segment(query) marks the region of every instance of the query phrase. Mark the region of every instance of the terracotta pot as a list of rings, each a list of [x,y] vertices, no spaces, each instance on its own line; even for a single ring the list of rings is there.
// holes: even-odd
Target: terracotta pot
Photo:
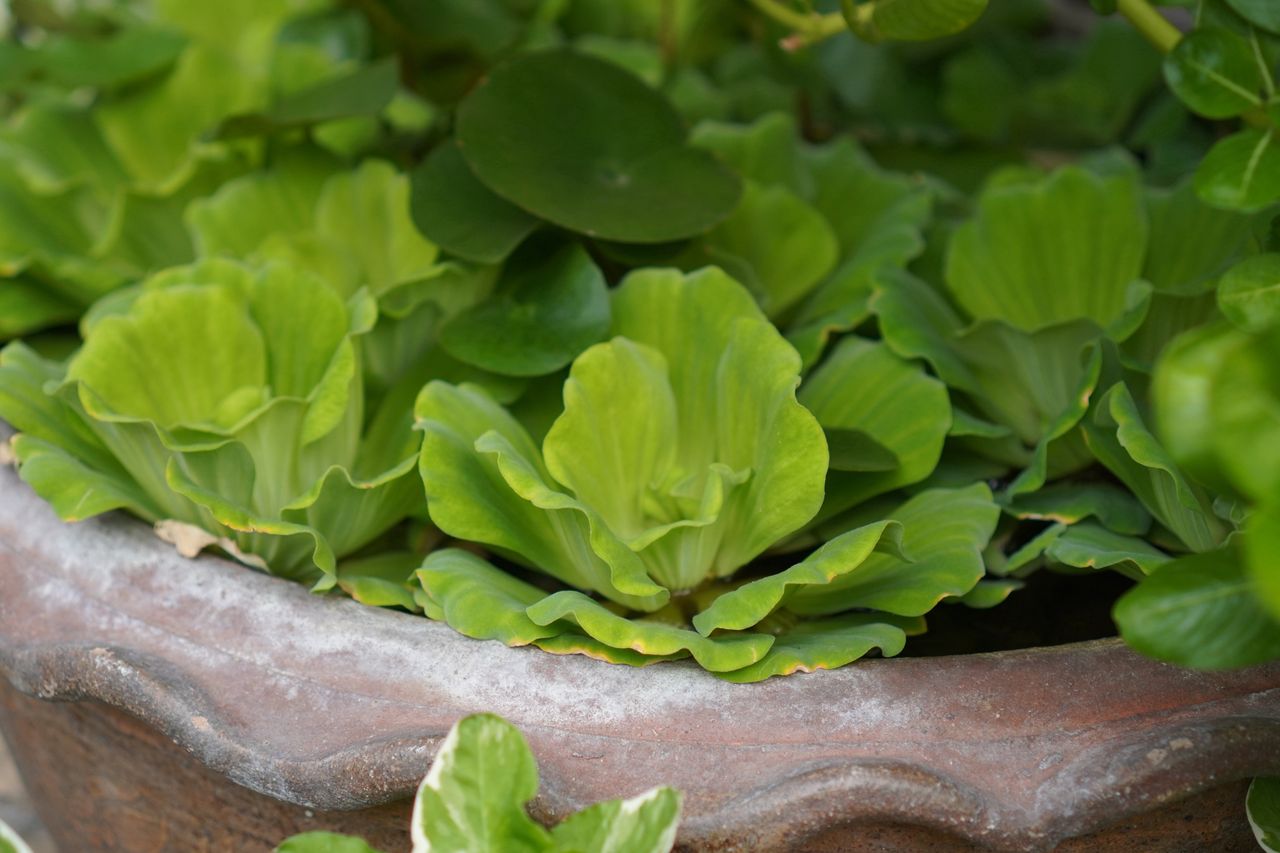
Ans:
[[[987,655],[868,661],[839,670],[731,686],[687,665],[664,664],[641,670],[467,639],[427,620],[326,597],[215,558],[184,561],[137,522],[121,517],[64,526],[8,469],[0,472],[0,668],[9,683],[0,697],[0,721],[43,817],[65,850],[265,850],[291,832],[319,827],[356,832],[391,851],[407,849],[408,800],[447,728],[463,714],[488,709],[511,719],[526,733],[540,761],[543,785],[533,813],[548,821],[601,798],[627,796],[659,783],[675,785],[687,796],[679,844],[687,850],[1249,850],[1253,842],[1243,816],[1244,779],[1280,772],[1280,665],[1222,674],[1193,673],[1144,660],[1111,641]]]

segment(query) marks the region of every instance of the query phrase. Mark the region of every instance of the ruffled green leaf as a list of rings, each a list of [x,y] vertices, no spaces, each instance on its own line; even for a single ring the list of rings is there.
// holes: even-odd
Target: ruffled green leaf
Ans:
[[[1250,216],[1211,207],[1199,199],[1189,179],[1170,189],[1146,189],[1146,205],[1149,222],[1148,250],[1141,278],[1148,281],[1160,292],[1190,295],[1204,292],[1233,261],[1246,251],[1250,239]]]
[[[825,615],[855,608],[867,608],[905,616],[921,616],[946,597],[964,595],[981,579],[985,570],[981,553],[994,531],[1000,512],[985,484],[975,484],[964,489],[924,491],[886,515],[902,525],[902,552],[910,558],[874,552],[855,569],[822,586],[797,589],[786,602],[786,608],[801,615]]]
[[[413,586],[416,582],[415,574],[422,562],[421,555],[410,552],[389,552],[367,557],[342,561],[338,565],[336,575],[337,585],[345,593],[363,604],[380,607],[401,607],[410,611],[418,609],[413,594]]]
[[[1209,551],[1218,546],[1226,536],[1227,527],[1212,511],[1211,502],[1203,489],[1187,480],[1168,453],[1148,430],[1128,389],[1122,384],[1116,384],[1100,399],[1093,415],[1085,424],[1085,437],[1091,452],[1139,498],[1150,513],[1193,551]]]
[[[1122,535],[1097,524],[1086,522],[1071,525],[1046,548],[1045,554],[1058,563],[1077,568],[1126,568],[1131,566],[1137,569],[1139,576],[1150,574],[1173,558],[1138,537]]]
[[[946,283],[961,306],[975,320],[1000,320],[1021,331],[1031,332],[1070,321],[1088,318],[1104,329],[1122,316],[1129,306],[1128,287],[1141,274],[1147,241],[1147,225],[1138,183],[1130,173],[1104,179],[1077,168],[1063,168],[1039,183],[1001,186],[989,189],[979,198],[977,217],[961,226],[952,239],[947,260]]]
[[[740,669],[761,659],[772,644],[774,638],[763,634],[745,633],[706,637],[694,631],[647,619],[620,616],[577,590],[551,594],[526,610],[528,617],[538,625],[549,626],[560,620],[572,622],[588,635],[614,648],[631,649],[646,655],[668,656],[687,650],[703,668],[713,672],[722,672]]]
[[[538,450],[525,431],[505,410],[478,389],[433,382],[424,387],[416,406],[419,429],[425,430],[420,465],[432,521],[452,536],[496,547],[577,588],[596,590],[625,605],[653,611],[665,603],[668,591],[648,580],[638,557],[609,532],[597,513],[554,487]]]
[[[1050,521],[1072,525],[1089,518],[1094,518],[1107,528],[1117,533],[1138,536],[1145,534],[1151,527],[1151,517],[1142,504],[1127,491],[1106,483],[1068,483],[1051,484],[1035,492],[1015,496],[1005,505],[1005,511],[1018,518]]]
[[[892,454],[895,465],[883,473],[830,471],[822,517],[828,517],[869,498],[924,479],[936,466],[952,419],[946,387],[917,366],[897,358],[888,347],[855,337],[846,337],[802,385],[798,397],[830,435],[831,430],[858,431]]]
[[[989,609],[997,606],[1007,600],[1012,593],[1024,587],[1024,583],[1019,580],[995,579],[982,579],[970,591],[961,596],[944,599],[944,602],[959,604],[974,609]]]
[[[721,678],[731,682],[746,683],[762,681],[773,676],[838,668],[865,656],[873,649],[879,649],[883,657],[894,657],[904,649],[908,632],[900,625],[903,621],[887,614],[865,613],[829,619],[803,621],[780,635],[762,660],[739,670],[716,674]]]
[[[577,631],[570,629],[563,633],[537,640],[533,643],[540,649],[553,654],[580,654],[593,659],[611,663],[639,667],[649,666],[658,663],[689,658],[691,654],[686,650],[680,650],[669,655],[649,655],[630,649],[619,649]]]
[[[721,595],[708,607],[691,619],[695,630],[708,637],[716,630],[745,630],[755,626],[784,602],[789,592],[806,587],[821,587],[858,568],[865,559],[878,549],[885,550],[901,559],[910,560],[900,549],[902,530],[900,523],[893,521],[882,521],[847,532],[829,541],[800,563],[786,570],[747,583]]]
[[[708,233],[683,259],[681,266],[691,269],[713,263],[733,270],[754,294],[767,314],[772,317],[780,316],[808,294],[835,266],[839,251],[835,234],[820,213],[789,190],[780,186],[761,186],[749,181],[745,185],[742,198],[732,214]]]
[[[747,125],[710,121],[700,123],[693,129],[690,139],[691,144],[713,152],[745,178],[763,187],[776,186],[786,188],[801,199],[810,199],[815,189],[815,182],[802,158],[799,136],[794,117],[785,112],[772,112]]]
[[[469,552],[452,548],[435,551],[429,555],[416,575],[426,593],[439,609],[441,619],[460,633],[476,639],[496,639],[510,646],[520,646],[561,635],[564,626],[536,624],[526,614],[526,610],[546,597],[547,593],[493,566],[487,561]]]

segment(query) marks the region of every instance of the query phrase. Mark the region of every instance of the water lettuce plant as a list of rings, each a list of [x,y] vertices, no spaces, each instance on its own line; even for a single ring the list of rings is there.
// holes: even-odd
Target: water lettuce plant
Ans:
[[[259,565],[326,589],[334,584],[337,556],[356,550],[420,507],[421,499],[411,480],[416,447],[405,419],[393,410],[366,415],[355,341],[372,327],[377,309],[363,290],[347,302],[310,275],[278,265],[255,270],[229,261],[210,260],[161,272],[86,321],[84,346],[64,365],[47,360],[21,344],[11,344],[0,358],[5,418],[21,432],[11,445],[23,477],[69,521],[124,508],[175,533],[174,522],[199,528]]]
[[[821,422],[795,398],[801,361],[742,286],[714,267],[685,276],[671,269],[633,272],[613,293],[611,340],[588,349],[574,361],[564,386],[564,407],[538,447],[521,424],[480,389],[437,382],[426,385],[415,409],[424,436],[420,466],[432,519],[448,535],[484,544],[568,586],[551,594],[461,551],[438,550],[419,571],[425,610],[469,635],[635,662],[691,656],[704,667],[734,680],[754,680],[782,672],[841,665],[873,648],[896,655],[920,616],[943,598],[968,594],[984,573],[979,556],[999,515],[986,487],[924,492],[881,515],[873,514],[790,567],[751,578],[739,570],[810,523],[822,507],[831,456]],[[831,395],[878,375],[857,358],[833,364],[844,371]],[[825,618],[796,626],[796,614],[819,614]]]
[[[531,818],[525,808],[538,792],[538,770],[533,753],[517,728],[493,714],[474,714],[457,722],[444,740],[415,797],[411,829],[414,853],[471,853],[475,851],[524,850],[533,853],[668,853],[673,847],[681,809],[681,794],[668,787],[658,787],[630,799],[601,802],[570,816],[548,830]],[[357,837],[325,832],[313,832],[292,836],[276,848],[277,853],[379,853]]]

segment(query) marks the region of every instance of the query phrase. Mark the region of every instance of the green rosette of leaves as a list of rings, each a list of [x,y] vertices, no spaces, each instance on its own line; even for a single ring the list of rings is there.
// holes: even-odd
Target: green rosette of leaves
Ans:
[[[844,665],[877,647],[888,656],[901,651],[908,631],[921,629],[920,616],[943,598],[967,594],[984,572],[980,554],[999,514],[986,487],[928,491],[884,512],[873,513],[796,564],[782,570],[753,562],[809,523],[822,506],[831,453],[819,419],[796,399],[801,358],[760,311],[748,290],[715,267],[686,275],[671,269],[632,272],[612,294],[613,339],[590,348],[575,359],[564,387],[564,408],[539,447],[516,419],[478,388],[433,381],[422,390],[415,411],[424,436],[420,467],[432,519],[446,534],[488,546],[494,553],[558,581],[563,588],[550,592],[460,549],[435,552],[419,570],[424,611],[468,635],[635,664],[692,656],[702,667],[734,681],[756,681],[778,674]]]
[[[11,344],[0,357],[0,415],[19,431],[11,443],[22,477],[68,521],[122,508],[157,524],[159,531],[188,552],[212,544],[272,572],[327,588],[335,584],[335,559],[362,547],[408,514],[421,511],[421,492],[412,473],[418,443],[410,422],[391,409],[366,413],[356,340],[373,325],[377,310],[363,291],[346,302],[313,277],[278,265],[254,270],[229,261],[211,260],[158,273],[126,301],[105,308],[85,323],[85,345],[64,365],[42,359],[23,344]]]

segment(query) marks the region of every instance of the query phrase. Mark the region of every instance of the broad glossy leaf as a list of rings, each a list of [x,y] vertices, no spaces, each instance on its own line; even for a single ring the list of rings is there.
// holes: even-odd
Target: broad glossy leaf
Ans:
[[[674,844],[681,810],[682,794],[671,788],[661,787],[624,801],[616,800],[599,803],[569,817],[552,829],[552,836],[559,849],[584,853],[669,853]]]
[[[1218,303],[1222,311],[1230,321],[1245,330],[1259,331],[1280,320],[1280,254],[1271,253],[1251,257],[1234,266],[1222,277],[1218,291]]]
[[[363,839],[353,836],[327,832],[316,831],[295,835],[287,839],[275,848],[275,853],[380,853],[376,849],[367,844]]]
[[[221,122],[211,134],[212,139],[233,139],[278,133],[359,116],[377,116],[390,104],[399,84],[397,60],[383,59],[336,78],[323,81],[303,90],[286,95],[262,112],[231,116]]]
[[[552,594],[528,608],[527,614],[536,624],[549,626],[561,620],[570,621],[591,637],[616,648],[631,649],[649,655],[666,656],[687,650],[701,666],[711,672],[724,672],[741,669],[760,660],[773,643],[773,637],[757,633],[730,633],[708,638],[694,631],[649,619],[621,617],[596,601],[577,591],[566,591]]]
[[[1224,28],[1199,27],[1182,38],[1165,58],[1164,75],[1170,87],[1179,98],[1198,114],[1211,118],[1229,118],[1261,105],[1262,72],[1249,42]]]
[[[1257,842],[1265,853],[1277,853],[1280,849],[1280,779],[1273,777],[1258,777],[1251,783],[1246,800],[1247,816]]]
[[[900,558],[911,559],[900,551],[902,529],[899,523],[892,521],[881,521],[848,532],[829,541],[803,561],[788,569],[747,583],[721,595],[707,608],[693,617],[692,624],[703,636],[709,636],[716,630],[744,630],[754,627],[784,602],[790,592],[805,587],[820,587],[843,575],[855,570],[878,548],[884,548]]]
[[[439,340],[446,351],[460,360],[499,374],[519,376],[540,376],[562,368],[592,344],[601,340],[608,331],[610,314],[608,293],[604,277],[584,249],[573,244],[549,252],[537,245],[510,260],[491,297],[457,314],[442,327]]]
[[[1166,564],[1119,600],[1112,613],[1126,643],[1144,654],[1181,665],[1205,669],[1231,668],[1261,663],[1280,657],[1280,623],[1262,608],[1234,550],[1227,548],[1184,557]]]
[[[1280,502],[1273,496],[1256,509],[1247,522],[1248,535],[1244,538],[1243,551],[1247,570],[1263,606],[1269,610],[1273,618],[1280,620],[1280,571],[1277,567],[1275,556],[1280,545]]]
[[[550,834],[529,817],[524,807],[538,793],[537,762],[523,737],[516,728],[495,715],[479,714],[462,719],[444,740],[430,770],[419,789],[414,805],[411,832],[415,851],[439,853],[473,853],[477,851],[501,850],[513,853],[541,853],[555,849]]]
[[[872,554],[856,569],[823,586],[798,589],[786,602],[786,608],[802,615],[827,615],[854,608],[868,608],[904,616],[921,616],[946,597],[965,595],[985,573],[981,552],[994,531],[1000,513],[985,484],[976,484],[959,490],[932,490],[919,494],[886,515],[903,526],[902,551],[910,559],[883,553]]]
[[[873,649],[879,649],[883,657],[894,657],[905,647],[907,632],[900,626],[901,620],[887,614],[865,613],[826,619],[804,620],[780,635],[763,659],[756,663],[735,671],[717,674],[720,678],[737,683],[746,683],[762,681],[773,676],[838,668],[867,655]]]
[[[946,271],[947,285],[963,309],[974,319],[1000,320],[1027,333],[1077,319],[1089,319],[1104,329],[1118,320],[1131,306],[1129,287],[1141,274],[1147,240],[1147,225],[1137,180],[1129,173],[1103,179],[1075,167],[1066,167],[1037,183],[1000,186],[985,191],[979,199],[977,216],[956,230],[949,248]]]
[[[432,552],[416,575],[426,593],[439,608],[443,621],[466,636],[478,639],[495,639],[512,646],[519,646],[558,635],[563,629],[559,626],[541,626],[529,619],[525,612],[527,608],[546,597],[546,592],[517,579],[470,552],[451,548]]]
[[[832,471],[828,476],[824,518],[873,496],[923,479],[936,467],[951,420],[946,386],[928,375],[917,365],[899,359],[885,345],[850,336],[842,340],[827,360],[804,381],[798,399],[814,414],[825,429],[856,430],[868,436],[891,453],[898,464],[884,473]]]
[[[168,30],[130,25],[106,37],[93,38],[53,35],[36,47],[26,51],[28,73],[69,89],[84,87],[109,90],[143,82],[172,66],[187,42],[180,34]]]
[[[1268,0],[1226,0],[1227,4],[1236,12],[1250,22],[1271,32],[1280,34],[1280,10]]]
[[[564,51],[526,53],[497,67],[472,91],[459,109],[457,139],[461,152],[480,181],[501,196],[528,211],[570,229],[593,236],[626,242],[657,243],[692,236],[707,230],[730,214],[741,194],[738,179],[707,152],[688,146],[680,119],[667,101],[639,80],[610,63]]]
[[[987,0],[878,0],[857,4],[850,0],[846,0],[844,7],[846,19],[852,31],[861,38],[873,42],[884,40],[918,41],[937,39],[960,32],[975,22],[986,9]]]
[[[944,603],[951,603],[960,604],[973,609],[989,609],[997,606],[1007,600],[1011,594],[1023,588],[1025,584],[1019,580],[993,579],[982,579],[970,591],[961,596],[945,599]]]
[[[412,173],[411,209],[414,222],[423,234],[445,251],[462,258],[483,263],[498,263],[508,256],[539,224],[538,219],[502,198],[477,180],[452,139],[438,146]]]
[[[1280,198],[1280,145],[1273,130],[1265,129],[1248,129],[1236,133],[1216,143],[1201,163],[1195,175],[1195,188],[1202,199],[1214,207],[1250,212],[1261,210]]]
[[[1090,449],[1109,470],[1123,481],[1158,521],[1176,534],[1190,550],[1201,552],[1215,549],[1227,535],[1227,528],[1212,510],[1211,503],[1203,489],[1188,480],[1165,449],[1148,430],[1129,390],[1122,384],[1117,384],[1103,395],[1090,419],[1085,422],[1085,437]]]

